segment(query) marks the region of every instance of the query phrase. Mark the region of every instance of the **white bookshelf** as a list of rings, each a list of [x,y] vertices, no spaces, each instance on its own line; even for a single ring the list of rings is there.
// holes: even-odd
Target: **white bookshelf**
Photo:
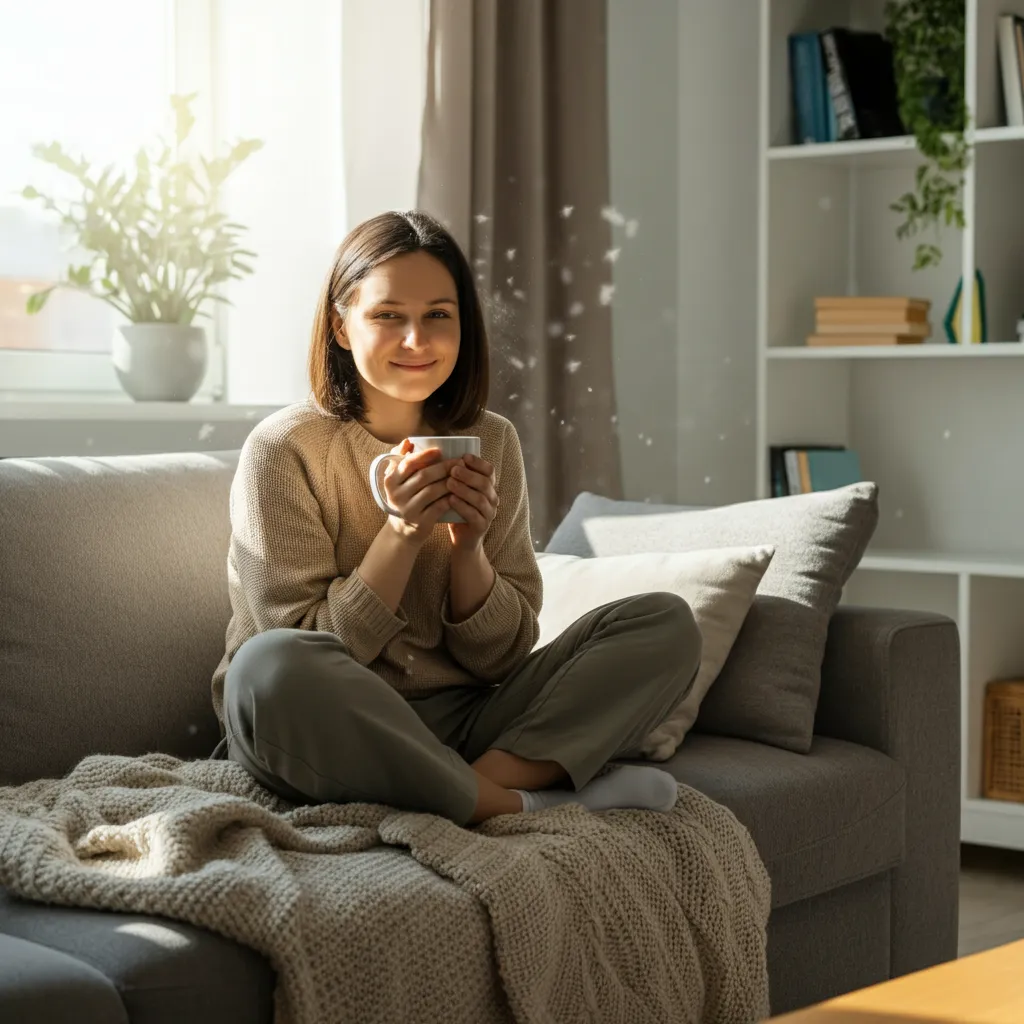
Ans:
[[[858,451],[865,477],[879,483],[881,515],[874,541],[843,596],[848,603],[936,611],[956,620],[961,637],[962,759],[962,840],[1024,850],[1024,804],[982,799],[982,738],[984,689],[989,680],[1024,677],[1024,360],[1014,326],[1024,306],[1024,128],[1005,127],[996,39],[998,15],[1024,12],[1024,0],[965,0],[966,34],[965,72],[972,158],[964,193],[966,229],[943,233],[941,266],[914,272],[912,241],[898,241],[890,204],[911,186],[920,157],[911,137],[793,146],[787,39],[790,32],[822,30],[834,25],[882,30],[885,0],[761,0],[757,378],[757,494],[769,495],[768,447],[775,444],[844,444]],[[804,340],[813,330],[815,295],[894,294],[931,299],[932,338],[925,344],[883,348],[807,348]],[[986,283],[989,345],[946,344],[942,323],[958,279],[971,282],[978,266]]]

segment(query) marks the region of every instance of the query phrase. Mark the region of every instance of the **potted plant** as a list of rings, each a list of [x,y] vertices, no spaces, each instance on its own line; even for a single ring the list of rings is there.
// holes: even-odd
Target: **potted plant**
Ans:
[[[65,278],[28,298],[27,312],[38,313],[56,287],[80,289],[108,303],[129,322],[116,330],[112,350],[115,370],[125,391],[136,400],[190,401],[203,381],[208,359],[205,330],[194,321],[208,315],[211,303],[229,301],[219,292],[224,283],[253,272],[250,261],[256,254],[239,246],[246,227],[230,221],[220,209],[220,190],[227,177],[263,143],[252,138],[236,142],[225,155],[211,158],[186,156],[182,150],[195,121],[191,108],[194,95],[171,97],[174,131],[172,142],[161,136],[153,153],[144,146],[137,152],[132,171],[107,166],[96,174],[85,158],[74,159],[57,142],[33,147],[34,155],[73,177],[81,187],[81,197],[65,203],[29,186],[21,194],[55,212],[73,239],[73,247],[92,255],[88,262],[68,267]]]
[[[965,222],[962,199],[964,175],[970,160],[970,149],[963,133],[968,122],[964,89],[965,9],[962,0],[888,0],[886,7],[886,35],[892,45],[901,119],[915,139],[920,152],[928,161],[917,168],[914,187],[890,207],[904,218],[897,228],[897,238],[910,238],[931,230],[935,241],[917,241],[914,270],[941,263],[940,233],[943,226],[963,229]]]

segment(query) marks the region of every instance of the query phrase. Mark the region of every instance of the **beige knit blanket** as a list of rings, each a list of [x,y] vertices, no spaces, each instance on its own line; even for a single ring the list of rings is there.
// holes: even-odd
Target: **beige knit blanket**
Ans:
[[[0,883],[23,897],[54,903],[161,915],[202,926],[261,951],[277,971],[276,1024],[396,1021],[514,1021],[518,1024],[755,1022],[768,1014],[766,954],[769,881],[749,834],[728,810],[684,785],[673,812],[617,811],[593,814],[574,804],[531,814],[505,815],[468,830],[433,815],[397,812],[376,804],[294,806],[263,788],[231,761],[184,761],[162,753],[137,757],[89,756],[64,777],[0,789]]]

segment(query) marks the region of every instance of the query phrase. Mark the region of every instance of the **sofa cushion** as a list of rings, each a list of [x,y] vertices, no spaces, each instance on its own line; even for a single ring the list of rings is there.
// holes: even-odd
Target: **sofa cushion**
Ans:
[[[116,989],[102,973],[73,957],[55,950],[0,933],[0,1020],[10,1022],[44,1022],[48,1024],[128,1024],[129,1018]]]
[[[132,1024],[221,1024],[226,1021],[271,1022],[275,975],[268,962],[255,951],[214,933],[183,922],[137,914],[118,913],[82,908],[51,906],[23,900],[0,888],[0,933],[30,941],[78,963],[99,978],[107,979],[112,991],[119,993]]]
[[[546,551],[583,556],[628,554],[654,551],[677,552],[735,546],[772,545],[776,551],[742,629],[719,676],[701,706],[695,729],[754,740],[801,752],[810,748],[829,620],[874,531],[878,519],[877,488],[873,483],[861,483],[830,491],[742,503],[713,509],[691,510],[616,501],[587,493],[580,495],[547,546]],[[626,528],[620,516],[635,517]]]
[[[660,761],[672,756],[695,721],[700,703],[720,672],[753,601],[759,583],[772,559],[773,550],[769,545],[749,548],[723,548],[683,554],[650,553],[589,559],[543,552],[536,556],[543,580],[544,602],[539,618],[540,632],[537,646],[548,644],[585,613],[613,601],[648,592],[670,592],[687,601],[702,637],[700,668],[687,695],[636,749],[642,756]]]
[[[807,756],[741,739],[692,733],[674,757],[658,766],[730,809],[750,832],[772,880],[772,907],[781,907],[892,868],[903,860],[905,835],[905,775],[902,766],[884,754],[853,743],[816,736]]]
[[[0,459],[0,745],[0,785],[12,785],[40,777],[60,777],[88,753],[135,754],[159,750],[182,757],[208,756],[220,737],[212,706],[209,681],[223,652],[230,611],[226,563],[230,532],[227,498],[237,459],[236,452],[96,458]]]

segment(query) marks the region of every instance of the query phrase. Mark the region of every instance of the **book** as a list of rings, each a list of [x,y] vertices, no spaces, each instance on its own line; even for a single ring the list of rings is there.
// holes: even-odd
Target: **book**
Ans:
[[[928,311],[918,307],[894,307],[875,309],[845,308],[820,308],[816,310],[816,324],[847,324],[851,323],[864,324],[911,323],[926,323],[928,318]]]
[[[841,61],[834,32],[822,33],[821,39],[824,57],[826,78],[836,120],[837,141],[853,140],[861,137],[852,102],[852,98],[844,67]]]
[[[821,296],[814,299],[816,310],[853,309],[873,310],[892,309],[919,309],[926,313],[930,308],[931,304],[930,300],[918,298],[898,296]]]
[[[879,33],[849,30],[844,28],[832,28],[821,34],[829,93],[835,108],[838,138],[843,140],[901,135],[906,131],[899,114],[899,105],[891,44]]]
[[[806,474],[809,486],[807,492],[818,492],[846,486],[858,482],[862,479],[859,457],[856,451],[848,449],[830,450],[810,449],[802,453],[802,465],[806,463]]]
[[[1024,126],[1024,90],[1021,85],[1024,69],[1018,44],[1018,22],[1022,20],[1012,15],[1000,15],[998,23],[998,46],[1003,95],[1007,126]]]
[[[811,41],[816,50],[819,43],[816,34],[811,33],[791,34],[788,39],[791,84],[796,142],[802,144],[818,142],[819,100],[815,97],[819,90]]]
[[[819,334],[810,334],[806,340],[806,344],[811,347],[848,346],[876,346],[906,344],[919,344],[923,342],[923,337],[919,335],[854,333],[848,334]]]
[[[837,323],[818,319],[816,329],[817,335],[882,335],[909,336],[924,339],[931,335],[931,324],[927,321],[911,321],[887,323],[863,322],[855,322],[852,317]]]
[[[810,53],[815,103],[815,136],[818,142],[823,143],[834,141],[830,137],[830,100],[820,33],[810,33],[807,43]]]

